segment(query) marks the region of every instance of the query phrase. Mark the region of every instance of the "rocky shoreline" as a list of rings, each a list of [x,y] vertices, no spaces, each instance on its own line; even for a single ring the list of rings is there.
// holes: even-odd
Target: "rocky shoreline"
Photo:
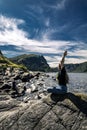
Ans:
[[[43,84],[45,83],[44,79],[48,78],[50,76],[45,74],[46,73],[36,72],[26,72],[22,70],[17,68],[11,69],[12,68],[7,68],[4,72],[3,69],[0,73],[0,94],[4,95],[5,94],[9,95],[13,98],[18,98],[19,96],[19,100],[22,95],[22,99],[24,95],[24,99],[26,96],[26,99],[33,99],[40,98],[40,95],[38,94],[44,93],[45,95],[46,91],[46,86]]]
[[[81,130],[85,130],[86,129],[87,119],[87,97],[85,96],[80,95],[76,95],[72,93],[69,93],[61,95],[56,95],[47,93],[47,88],[51,86],[50,85],[53,81],[54,85],[53,83],[54,87],[57,83],[55,77],[51,77],[47,74],[40,72],[24,72],[23,70],[15,68],[13,69],[8,67],[5,71],[1,70],[0,73],[0,130]],[[51,79],[51,83],[50,82]]]

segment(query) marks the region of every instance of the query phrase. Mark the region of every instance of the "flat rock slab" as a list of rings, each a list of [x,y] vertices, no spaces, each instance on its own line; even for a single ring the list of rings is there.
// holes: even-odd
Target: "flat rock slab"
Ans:
[[[84,112],[85,108],[87,111],[87,102],[83,100],[79,97],[71,93],[69,93],[65,95],[67,96],[62,96],[62,98],[61,100],[61,96],[59,96],[55,94],[49,94],[42,99],[40,100],[31,100],[27,103],[25,103],[18,101],[14,99],[3,97],[3,99],[0,104],[0,130],[74,130],[82,130],[83,127],[86,127],[87,121],[87,114],[85,110]],[[81,109],[80,110],[79,105],[81,105]],[[5,105],[4,98],[6,102],[6,104]]]

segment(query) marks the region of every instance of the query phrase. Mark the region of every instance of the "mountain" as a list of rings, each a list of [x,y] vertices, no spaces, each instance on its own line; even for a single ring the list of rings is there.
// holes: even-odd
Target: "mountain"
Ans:
[[[76,64],[67,64],[66,67],[67,71],[71,72],[75,72],[80,73],[87,72],[87,62],[82,62],[84,63]]]
[[[48,65],[46,60],[42,55],[28,54],[23,54],[25,55],[21,55],[16,57],[10,58],[11,61],[18,64],[22,64],[26,66],[29,70],[34,71],[42,71],[46,72],[50,69],[49,65]]]
[[[3,55],[1,51],[0,49],[0,56],[4,56]]]
[[[50,72],[48,71],[53,72],[57,72],[58,70],[58,68],[50,68],[48,64],[47,63],[46,59],[41,55],[29,54],[25,54],[11,58],[9,59],[3,56],[2,52],[0,50],[0,67],[2,66],[6,67],[7,66],[19,67],[26,68],[32,71],[39,71]],[[67,64],[65,65],[68,72],[75,72],[79,73],[78,72],[80,73],[87,72],[87,62],[83,62],[85,63],[75,64]],[[17,65],[18,64],[20,65]]]
[[[82,73],[87,72],[87,62],[82,62],[84,63],[76,64],[65,64],[65,65],[67,72],[73,72]],[[59,71],[58,70],[58,68],[51,68],[50,71],[55,72]]]
[[[14,63],[4,56],[2,52],[1,51],[0,49],[0,69],[10,67],[16,68],[20,68],[26,70],[27,70],[25,66],[22,65],[18,65]]]
[[[73,72],[87,72],[87,62],[82,63],[78,64],[76,68],[75,68]]]

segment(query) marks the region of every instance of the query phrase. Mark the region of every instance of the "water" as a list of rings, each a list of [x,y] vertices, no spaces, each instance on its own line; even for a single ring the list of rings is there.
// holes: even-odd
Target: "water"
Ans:
[[[83,92],[87,93],[87,73],[70,73],[69,75],[69,79],[70,79],[68,87],[70,91]]]
[[[69,76],[69,84],[67,85],[69,93],[70,92],[76,92],[87,93],[87,73],[70,73],[68,74]],[[49,86],[57,86],[57,82],[55,80],[54,82],[50,80],[49,81]],[[50,76],[56,78],[56,74],[58,73],[49,73]]]

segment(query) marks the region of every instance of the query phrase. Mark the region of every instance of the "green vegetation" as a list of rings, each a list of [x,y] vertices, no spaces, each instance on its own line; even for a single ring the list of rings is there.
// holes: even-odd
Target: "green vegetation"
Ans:
[[[24,70],[28,70],[27,69],[24,65],[18,65],[14,63],[7,58],[3,56],[2,52],[0,50],[0,69],[10,67],[15,68],[19,68]]]

